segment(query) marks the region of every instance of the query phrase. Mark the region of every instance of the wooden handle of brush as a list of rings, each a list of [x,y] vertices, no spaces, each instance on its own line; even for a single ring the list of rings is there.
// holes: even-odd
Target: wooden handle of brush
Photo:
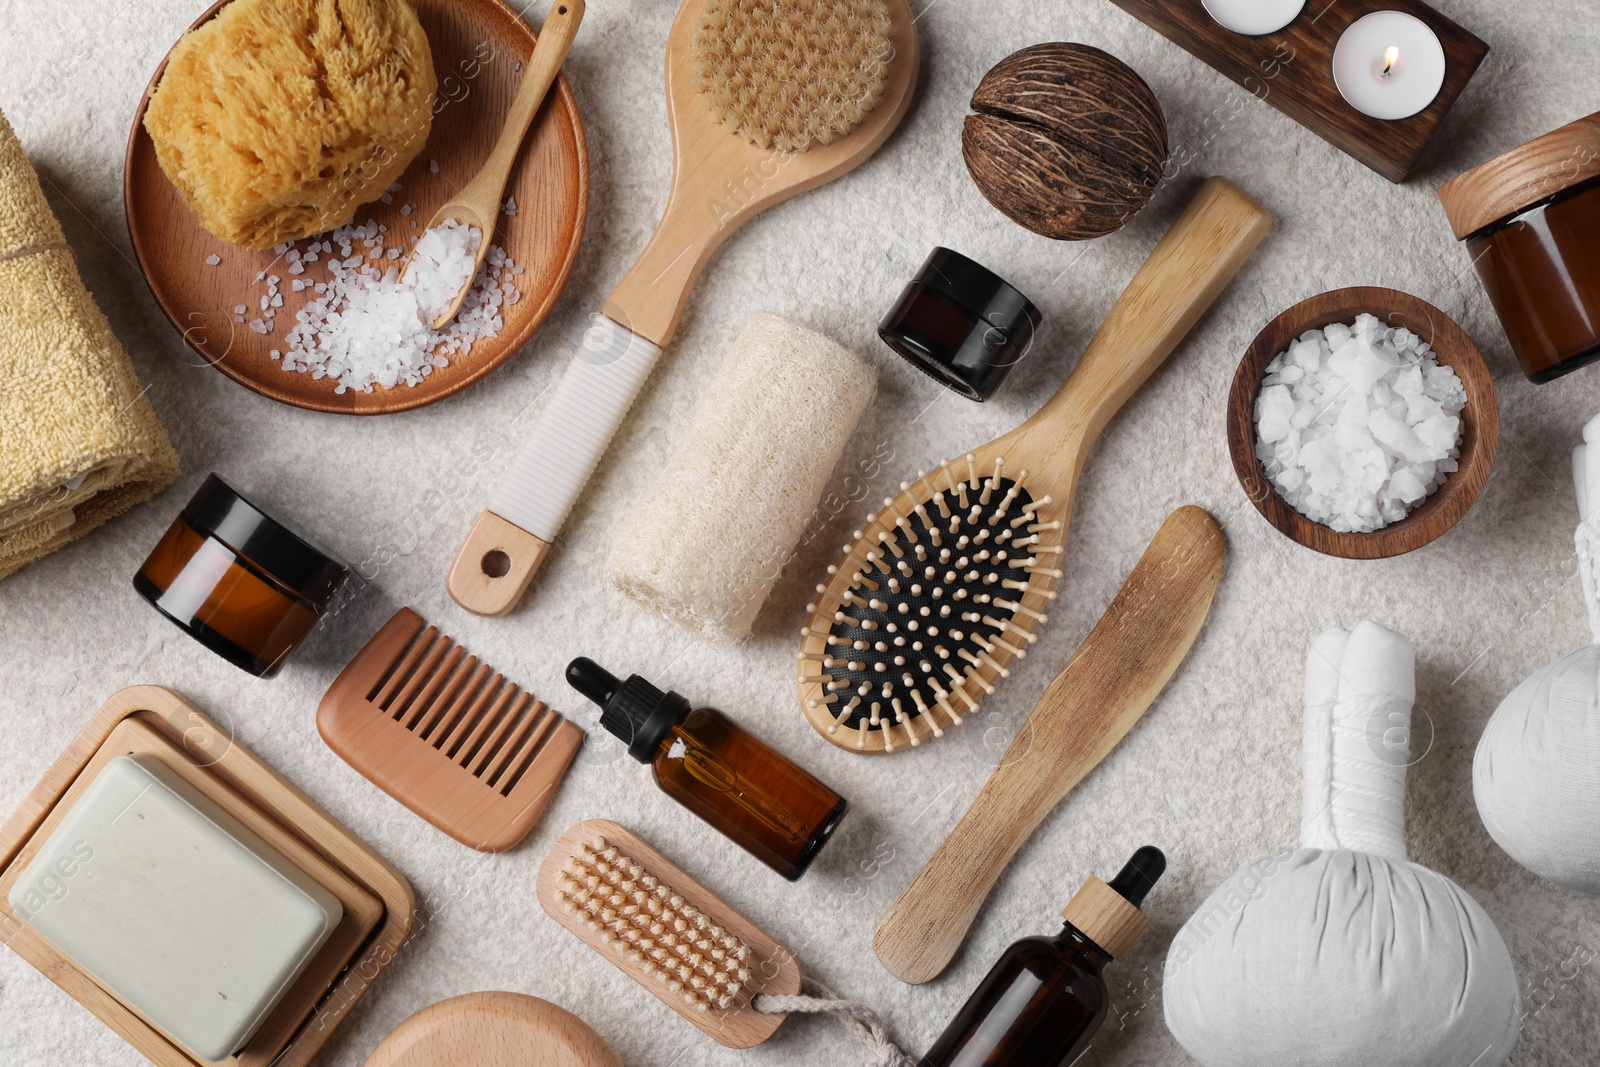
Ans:
[[[1081,426],[1083,441],[1091,441],[1147,378],[1168,357],[1231,280],[1272,227],[1272,216],[1245,192],[1224,178],[1214,177],[1205,182],[1188,207],[1158,243],[1101,324],[1063,388],[1023,428],[1049,423],[1056,434],[1065,426]]]
[[[1221,530],[1204,510],[1187,505],[1169,516],[1096,626],[1042,696],[967,813],[879,924],[872,945],[890,973],[911,985],[930,981],[947,967],[1004,868],[1061,799],[1112,750],[1144,713],[1182,662],[1207,616],[1221,574],[1225,552]]]

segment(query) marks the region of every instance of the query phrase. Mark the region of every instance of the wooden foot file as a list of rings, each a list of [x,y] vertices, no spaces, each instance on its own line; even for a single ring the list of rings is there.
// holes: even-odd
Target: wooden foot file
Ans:
[[[958,825],[880,922],[872,944],[884,966],[905,983],[929,982],[947,967],[1001,873],[1051,810],[1109,753],[1146,711],[1186,656],[1207,616],[1222,570],[1225,552],[1223,536],[1213,519],[1199,508],[1186,505],[1166,520],[1103,616],[1035,706],[1000,763]]]
[[[896,128],[907,109],[918,77],[919,50],[913,15],[906,0],[886,0],[889,49],[871,60],[885,65],[880,95],[858,124],[835,136],[794,149],[757,147],[719,117],[701,86],[691,54],[710,0],[684,0],[673,23],[667,45],[666,89],[674,152],[673,186],[659,227],[635,265],[608,298],[516,458],[471,529],[448,574],[447,589],[460,606],[479,615],[505,615],[521,600],[570,510],[676,329],[693,287],[713,253],[744,222],[769,207],[845,174],[869,158]]]

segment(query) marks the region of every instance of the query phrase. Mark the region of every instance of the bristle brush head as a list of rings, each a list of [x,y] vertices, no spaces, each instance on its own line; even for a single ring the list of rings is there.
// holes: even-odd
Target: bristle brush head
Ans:
[[[690,54],[698,86],[711,112],[752,145],[789,152],[802,151],[814,144],[828,145],[858,125],[882,97],[891,57],[890,18],[887,0],[706,0]]]
[[[723,1045],[745,1049],[768,1039],[785,1015],[757,1010],[753,1001],[760,995],[792,996],[799,993],[803,979],[794,955],[638,837],[619,825],[603,820],[590,820],[571,827],[551,849],[540,866],[537,895],[543,911],[677,1013]]]
[[[834,742],[865,750],[870,739],[886,751],[916,744],[961,722],[1036,639],[1032,629],[1047,618],[1040,607],[1055,596],[1050,587],[1059,575],[1061,524],[1042,519],[1050,497],[1034,498],[1027,489],[1027,471],[1007,472],[1003,457],[981,471],[971,455],[903,486],[903,492],[869,520],[811,606],[799,664],[799,681],[808,716]]]

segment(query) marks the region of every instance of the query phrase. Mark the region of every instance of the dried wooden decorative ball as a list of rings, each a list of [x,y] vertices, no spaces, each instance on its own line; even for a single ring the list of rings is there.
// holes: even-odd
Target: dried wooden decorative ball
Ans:
[[[1084,240],[1109,234],[1130,220],[1151,198],[1168,159],[1167,129],[1159,102],[1144,80],[1124,62],[1098,48],[1074,43],[1045,43],[1019,50],[988,71],[975,91],[963,132],[963,156],[974,183],[995,207],[1027,229],[1055,239]]]

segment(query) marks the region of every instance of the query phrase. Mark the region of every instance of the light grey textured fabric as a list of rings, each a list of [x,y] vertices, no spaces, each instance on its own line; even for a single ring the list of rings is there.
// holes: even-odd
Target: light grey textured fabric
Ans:
[[[1410,637],[1417,651],[1416,751],[1406,787],[1409,855],[1470,891],[1506,936],[1530,1009],[1514,1067],[1589,1067],[1600,1010],[1600,968],[1568,964],[1599,945],[1593,899],[1537,879],[1494,845],[1471,801],[1473,747],[1496,703],[1528,674],[1586,640],[1569,535],[1575,523],[1567,453],[1600,402],[1600,366],[1537,388],[1525,382],[1433,189],[1465,168],[1600,107],[1600,25],[1588,0],[1435,0],[1435,6],[1494,47],[1409,183],[1386,182],[1104,0],[914,0],[926,62],[903,128],[860,170],[749,221],[708,264],[680,332],[576,507],[525,606],[505,619],[476,619],[455,608],[442,587],[449,562],[605,297],[644,247],[665,203],[672,167],[661,73],[672,0],[593,0],[565,68],[585,121],[594,178],[588,231],[571,281],[548,324],[515,359],[467,391],[422,411],[362,420],[295,411],[247,392],[185,350],[134,267],[122,217],[122,161],[131,117],[156,64],[207,0],[0,0],[0,97],[65,229],[87,284],[123,342],[185,465],[179,482],[155,501],[0,584],[0,809],[9,813],[108,693],[137,682],[179,689],[408,874],[426,908],[422,930],[335,1036],[317,1067],[359,1067],[384,1034],[423,1005],[473,989],[509,989],[547,997],[585,1017],[632,1067],[852,1067],[861,1053],[832,1020],[793,1017],[760,1049],[726,1051],[672,1014],[537,909],[532,885],[541,857],[566,827],[588,816],[618,819],[795,951],[808,973],[882,1013],[901,1048],[924,1051],[1011,940],[1058,929],[1058,911],[1091,872],[1109,878],[1140,844],[1161,845],[1171,867],[1145,903],[1154,928],[1108,972],[1114,1013],[1080,1067],[1185,1067],[1193,1062],[1162,1025],[1160,966],[1178,926],[1226,876],[1295,842],[1298,821],[1301,671],[1307,635],[1372,616]],[[1231,177],[1273,210],[1277,226],[1211,312],[1110,425],[1085,466],[1050,624],[982,712],[938,744],[871,760],[827,745],[801,717],[793,677],[804,606],[854,528],[904,478],[1012,429],[1056,390],[1107,309],[1204,175]],[[791,885],[702,829],[607,738],[593,736],[529,842],[509,854],[483,857],[438,834],[341,762],[316,735],[314,708],[340,668],[402,603],[592,730],[595,718],[561,678],[569,658],[585,654],[718,706],[849,797],[853,811],[802,882]],[[1500,392],[1503,447],[1476,507],[1440,541],[1396,560],[1341,561],[1297,547],[1264,523],[1240,490],[1225,447],[1225,397],[1243,350],[1268,320],[1299,300],[1344,285],[1390,285],[1429,300],[1461,324],[1483,350]],[[881,385],[829,488],[851,472],[866,486],[801,547],[741,646],[716,645],[637,608],[605,583],[606,556],[619,524],[657,477],[742,323],[764,309],[823,333],[877,364]],[[948,973],[925,987],[898,983],[871,954],[872,929],[972,801],[1020,721],[1101,614],[1167,514],[1185,502],[1204,506],[1223,525],[1230,554],[1210,619],[1185,663],[1141,723],[1042,825],[998,884]],[[1056,243],[1016,228],[982,199],[961,164],[960,125],[980,76],[1010,51],[1046,40],[1081,41],[1122,57],[1149,82],[1165,109],[1180,172],[1125,229],[1089,244]],[[159,618],[128,586],[141,560],[211,468],[355,563],[366,586],[271,682],[249,679]],[[972,404],[942,389],[881,346],[874,328],[935,243],[974,257],[1021,289],[1045,315],[1035,346],[989,403]],[[0,950],[0,1065],[136,1067],[142,1059],[12,952]]]

